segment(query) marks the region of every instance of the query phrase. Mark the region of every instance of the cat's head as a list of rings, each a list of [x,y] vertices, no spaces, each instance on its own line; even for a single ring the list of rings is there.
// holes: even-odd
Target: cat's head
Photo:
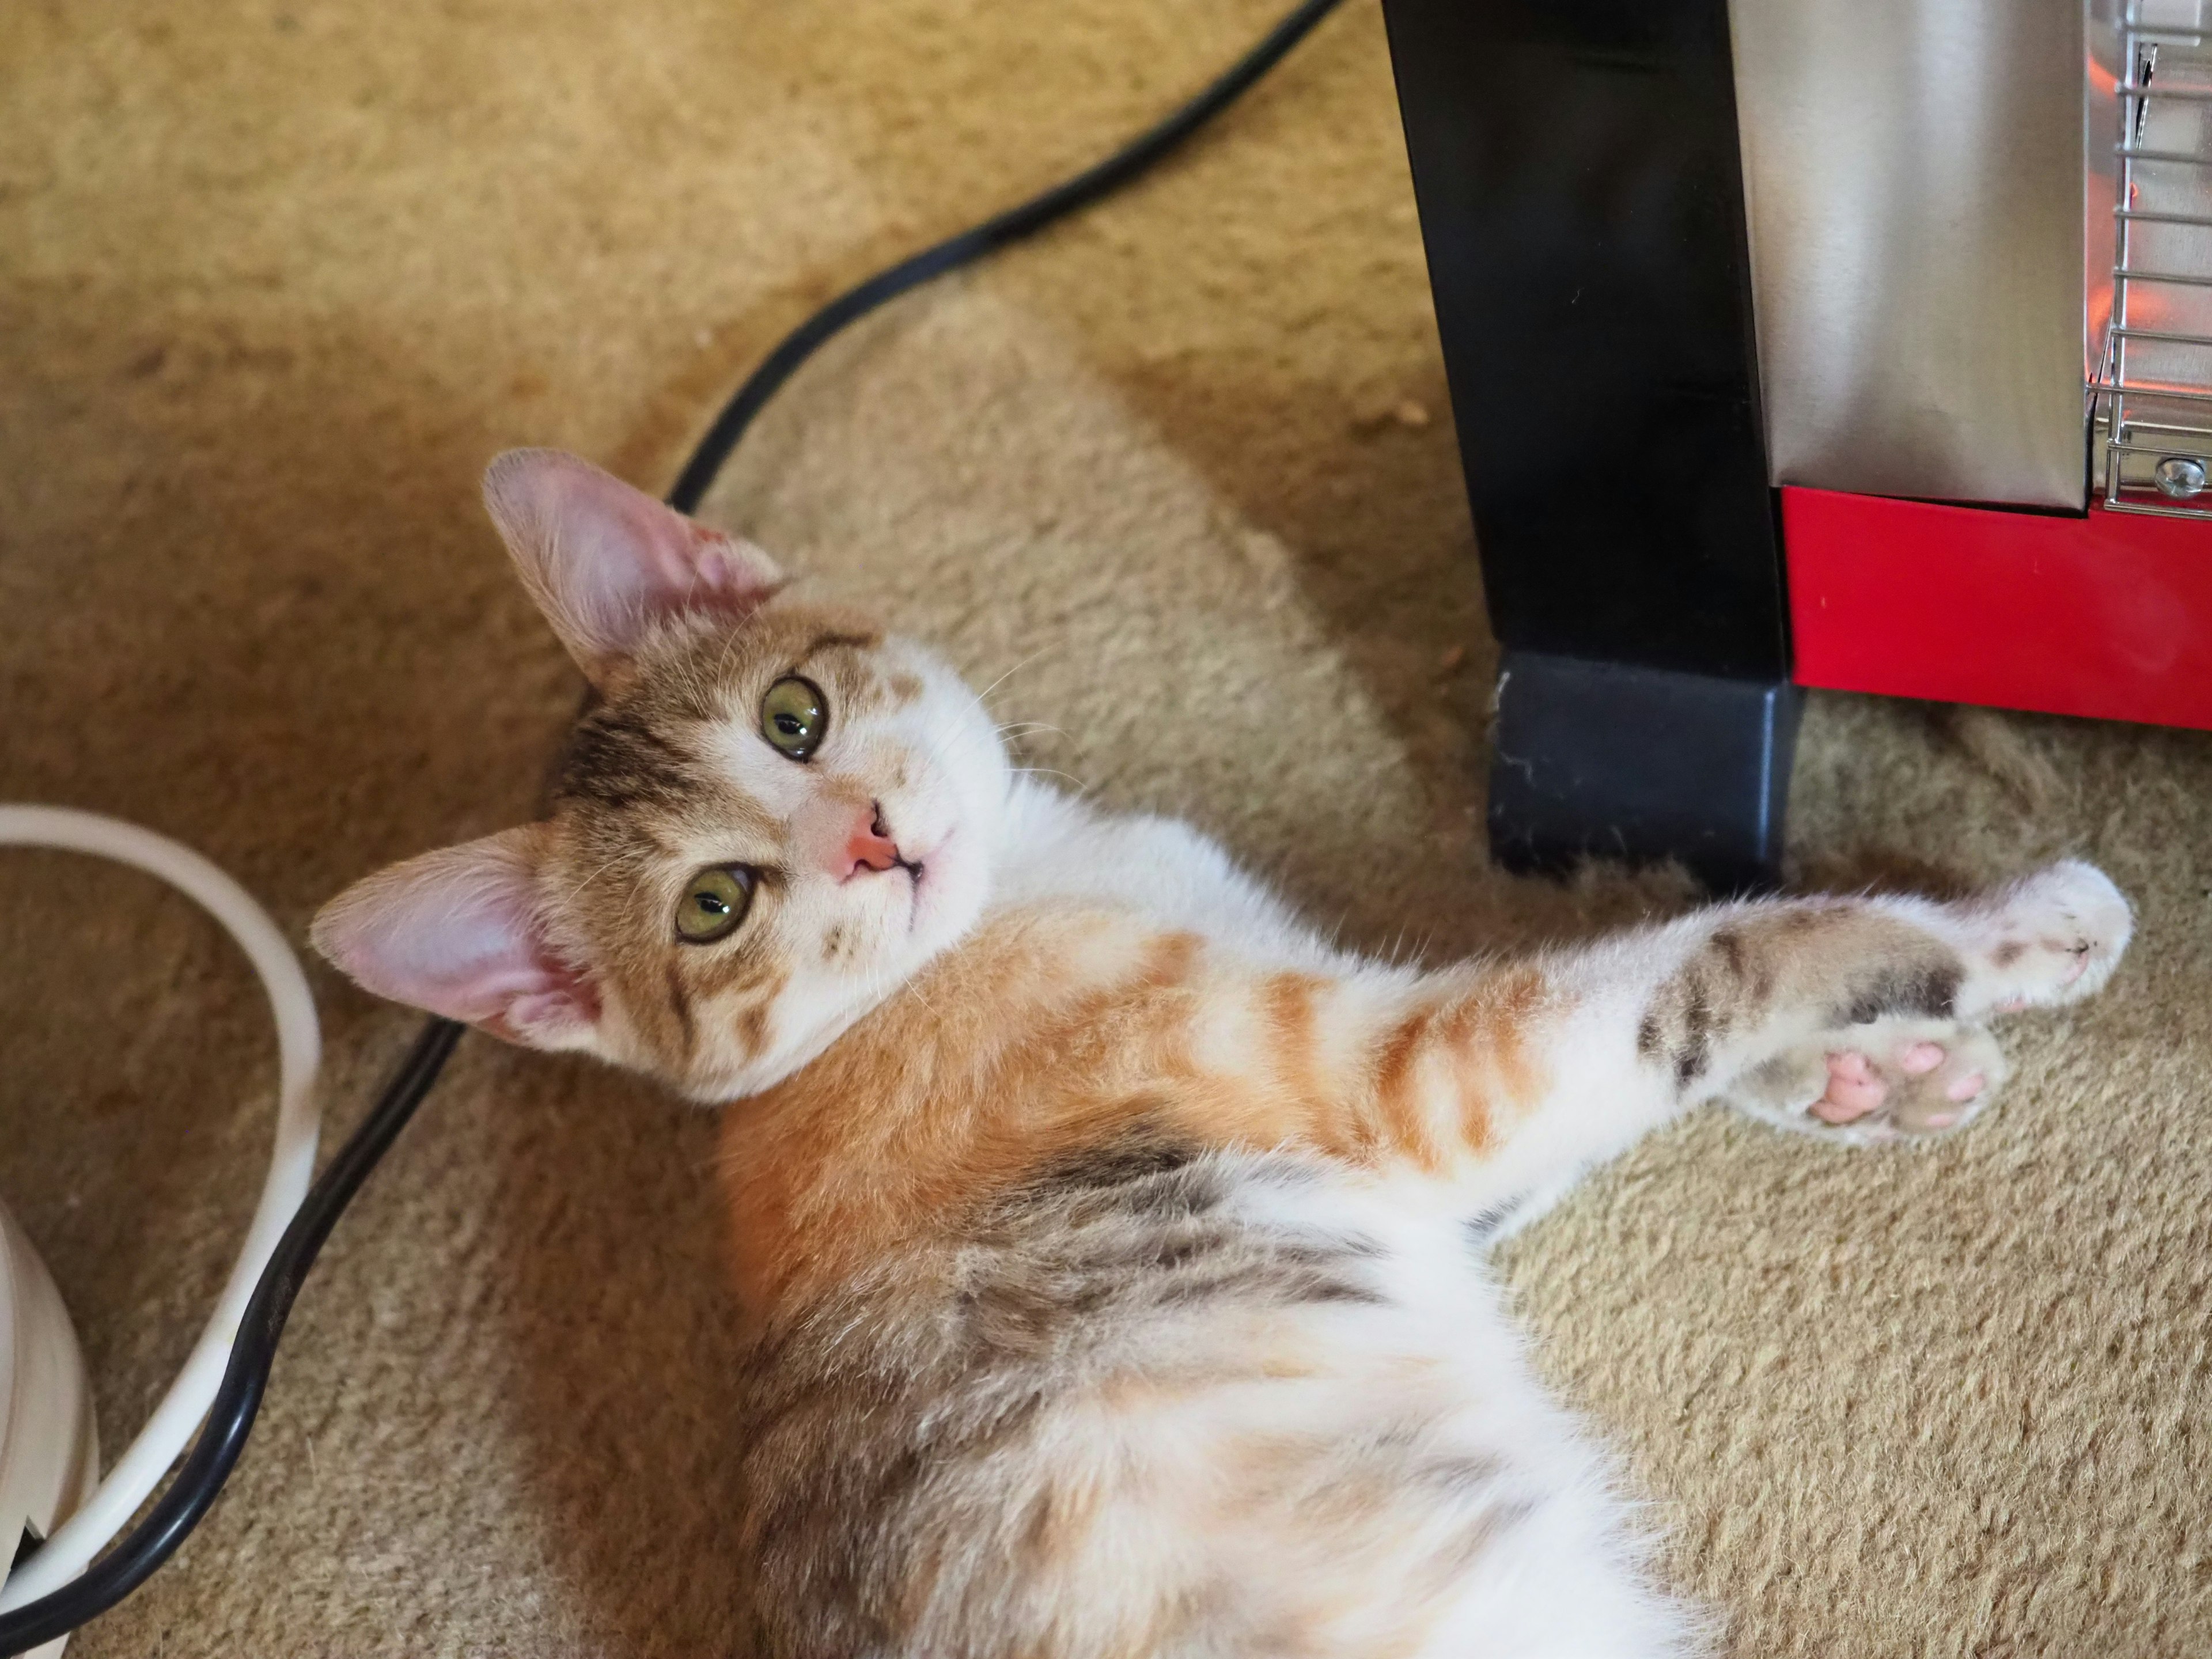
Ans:
[[[550,818],[402,862],[359,882],[321,910],[312,929],[315,946],[367,989],[532,1047],[584,1050],[659,1077],[694,1097],[718,1101],[756,1091],[791,1073],[973,925],[986,901],[1011,779],[994,726],[975,694],[934,654],[854,615],[784,596],[782,573],[764,552],[681,515],[582,461],[550,451],[504,454],[487,471],[484,498],[528,590],[603,700],[579,720],[562,759]]]

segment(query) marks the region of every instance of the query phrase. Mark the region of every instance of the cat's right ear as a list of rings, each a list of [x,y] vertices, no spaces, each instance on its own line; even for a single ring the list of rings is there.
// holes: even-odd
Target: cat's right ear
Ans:
[[[777,563],[758,547],[693,520],[579,458],[551,449],[525,449],[503,453],[486,470],[483,496],[528,590],[592,684],[607,690],[648,635],[670,621],[692,615],[726,623],[741,619],[770,598],[785,578]]]
[[[544,1049],[590,1048],[596,1042],[602,1004],[588,975],[556,953],[543,926],[539,906],[542,830],[533,825],[406,860],[356,883],[319,911],[310,929],[313,947],[363,988],[380,996],[475,1026],[509,1041]]]

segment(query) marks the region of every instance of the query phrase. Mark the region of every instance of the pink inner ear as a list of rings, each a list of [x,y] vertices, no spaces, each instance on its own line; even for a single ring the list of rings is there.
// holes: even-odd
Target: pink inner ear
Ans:
[[[524,829],[423,855],[374,875],[342,894],[317,917],[312,932],[315,947],[366,988],[380,995],[480,1027],[513,1041],[543,1048],[573,1048],[588,1041],[601,1009],[590,979],[553,954],[537,918],[533,831]]]
[[[574,655],[594,680],[633,653],[653,627],[673,616],[698,613],[727,620],[744,617],[769,599],[783,579],[779,567],[761,550],[690,519],[575,457],[550,450],[520,450],[502,454],[488,469],[483,484],[486,504],[532,592]]]

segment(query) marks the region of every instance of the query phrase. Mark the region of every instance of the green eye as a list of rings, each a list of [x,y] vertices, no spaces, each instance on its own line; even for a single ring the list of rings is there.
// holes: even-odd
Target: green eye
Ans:
[[[805,679],[789,676],[773,684],[763,698],[761,716],[762,734],[775,748],[794,760],[805,761],[817,747],[826,726],[826,708],[821,690]]]
[[[741,866],[715,867],[698,872],[690,882],[677,908],[676,928],[680,940],[694,944],[713,943],[726,937],[737,928],[749,908],[755,884],[753,872]]]

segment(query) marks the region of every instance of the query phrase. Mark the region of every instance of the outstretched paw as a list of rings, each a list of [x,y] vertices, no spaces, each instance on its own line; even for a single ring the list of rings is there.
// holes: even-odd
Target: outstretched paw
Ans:
[[[2132,934],[2132,916],[2125,898],[2108,877],[2086,863],[2067,860],[1988,896],[1972,906],[1968,982],[1962,988],[1961,1011],[1968,1014],[2002,1012],[2072,1001],[2096,992],[2109,979]]]
[[[1988,1104],[2006,1076],[2002,1054],[1986,1030],[1945,1021],[1891,1019],[1825,1033],[1756,1068],[1729,1091],[1729,1103],[1780,1127],[1853,1144],[1867,1145],[1937,1135],[1963,1126]]]

